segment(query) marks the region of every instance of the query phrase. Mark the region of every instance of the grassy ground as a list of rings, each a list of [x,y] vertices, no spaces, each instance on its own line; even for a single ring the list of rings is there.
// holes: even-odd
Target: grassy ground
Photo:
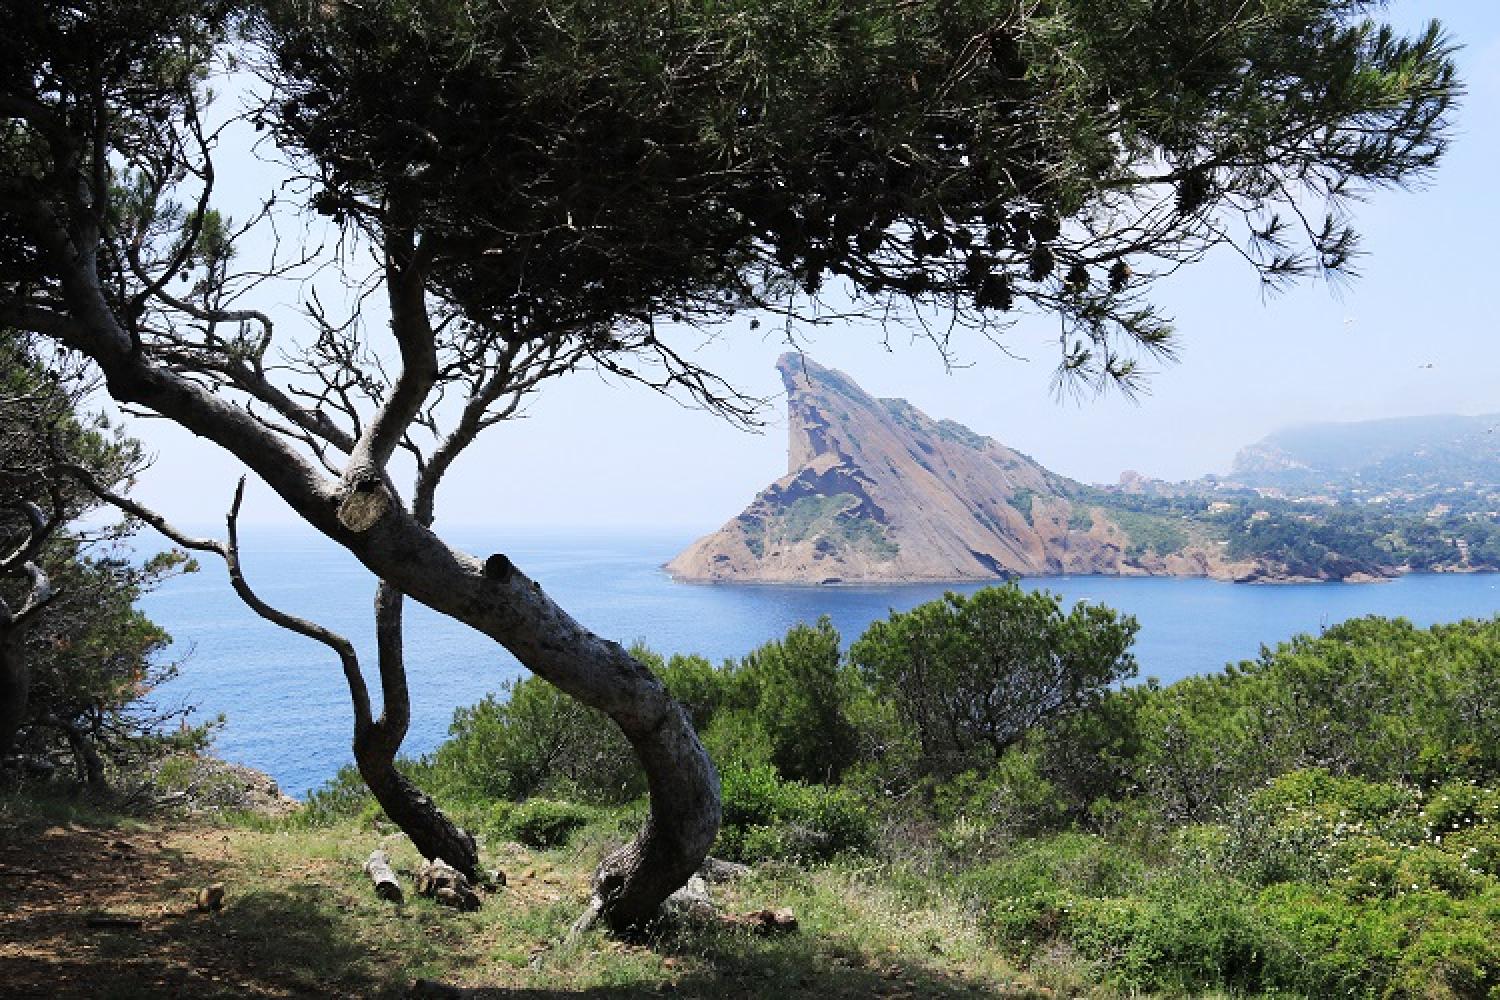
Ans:
[[[1033,997],[1089,995],[1077,982],[1025,978],[985,945],[965,907],[920,880],[875,867],[764,870],[733,886],[715,886],[715,897],[728,912],[789,905],[801,921],[798,933],[773,939],[721,928],[673,931],[647,944],[628,944],[596,933],[568,948],[559,942],[587,896],[588,873],[604,844],[601,833],[563,850],[537,852],[512,844],[489,845],[485,862],[506,871],[509,885],[488,895],[480,912],[464,915],[416,898],[397,906],[376,900],[361,871],[361,862],[377,844],[391,849],[397,869],[413,870],[419,859],[404,841],[350,824],[306,831],[283,824],[130,820],[56,804],[47,805],[0,803],[0,984],[6,997],[281,996],[402,996],[421,978],[473,989],[476,996],[601,998],[669,995],[706,998]],[[222,881],[227,901],[219,913],[198,913],[192,904],[199,887]],[[93,928],[87,920],[102,915],[139,919],[139,928]]]

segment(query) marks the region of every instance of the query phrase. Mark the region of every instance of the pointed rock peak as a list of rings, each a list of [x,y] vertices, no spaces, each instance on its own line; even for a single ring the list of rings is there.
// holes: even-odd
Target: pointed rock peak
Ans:
[[[776,363],[788,393],[793,396],[834,392],[862,405],[873,405],[876,401],[851,378],[840,371],[820,365],[805,354],[798,352],[789,352],[782,355]]]
[[[742,513],[680,554],[666,567],[677,579],[792,583],[987,580],[1014,574],[1081,573],[1209,573],[1218,550],[1191,549],[1188,529],[1176,529],[1182,543],[1172,551],[1143,557],[1144,547],[1169,534],[1160,528],[1132,554],[1133,539],[1104,509],[1080,501],[1085,489],[1015,451],[956,422],[930,417],[903,399],[876,399],[844,374],[791,351],[776,362],[787,388],[789,444],[787,474],[765,488]]]

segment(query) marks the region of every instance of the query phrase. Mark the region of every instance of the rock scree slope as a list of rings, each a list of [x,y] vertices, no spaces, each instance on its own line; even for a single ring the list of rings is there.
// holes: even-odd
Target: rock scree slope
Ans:
[[[1181,545],[1165,556],[1133,543],[1127,532],[1102,509],[1075,502],[1086,487],[1050,471],[1027,456],[950,420],[934,420],[904,400],[874,398],[843,373],[818,365],[803,354],[790,353],[776,363],[787,388],[789,425],[788,473],[761,492],[745,511],[674,558],[665,567],[677,579],[695,582],[832,583],[990,580],[1019,575],[1086,574],[1185,575],[1238,578],[1253,568],[1223,563],[1211,543]]]

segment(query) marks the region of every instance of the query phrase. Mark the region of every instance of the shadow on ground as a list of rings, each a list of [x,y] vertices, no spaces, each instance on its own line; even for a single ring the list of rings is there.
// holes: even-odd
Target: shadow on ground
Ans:
[[[219,880],[223,866],[165,844],[163,831],[64,824],[28,823],[0,828],[0,993],[7,998],[96,998],[327,995],[330,984],[347,989],[350,996],[374,995],[390,989],[372,974],[363,950],[354,945],[312,898],[315,888],[243,894],[221,912],[200,912],[194,902],[198,890]]]
[[[220,879],[226,866],[214,860],[218,833],[203,833],[191,851],[175,850],[164,831],[63,825],[0,828],[0,991],[6,998],[275,997],[426,997],[585,1000],[670,996],[724,1000],[769,997],[779,1000],[836,1000],[871,997],[1022,997],[1040,995],[1014,985],[966,980],[926,966],[897,966],[808,933],[769,939],[731,930],[684,934],[658,942],[653,951],[672,970],[659,975],[640,967],[619,969],[618,985],[592,988],[453,987],[411,978],[414,934],[418,966],[450,970],[470,927],[452,919],[374,922],[354,911],[366,904],[343,901],[316,877],[248,892],[231,885],[228,905],[220,912],[200,913],[192,903],[197,889]],[[567,978],[578,953],[555,949],[541,956],[540,970],[494,966],[494,980],[513,983]],[[489,979],[487,963],[471,965],[460,978],[469,983]],[[384,933],[405,933],[403,946],[383,947]],[[613,946],[602,939],[579,947]],[[92,926],[102,917],[115,926]]]

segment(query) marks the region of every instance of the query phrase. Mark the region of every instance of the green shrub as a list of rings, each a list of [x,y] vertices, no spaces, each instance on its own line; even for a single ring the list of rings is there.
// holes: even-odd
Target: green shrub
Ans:
[[[1444,836],[1460,832],[1479,823],[1492,823],[1500,820],[1500,790],[1480,786],[1468,781],[1455,781],[1446,783],[1429,794],[1423,806],[1422,814],[1430,834]]]
[[[1137,852],[1096,835],[1079,833],[1064,833],[1046,837],[1018,841],[995,860],[960,876],[960,883],[967,894],[990,903],[1047,897],[1062,891],[1081,896],[1109,896],[1122,895],[1136,890],[1145,880],[1147,867]]]
[[[1109,806],[1139,792],[1135,774],[1141,751],[1141,713],[1143,706],[1158,696],[1159,689],[1153,679],[1146,683],[1108,691],[1088,709],[1055,719],[1027,741],[1036,755],[1037,772],[1052,785],[1063,802],[1067,820],[1089,823],[1095,814],[1115,807]]]
[[[1281,775],[1251,797],[1251,806],[1264,814],[1308,810],[1343,819],[1375,821],[1414,811],[1418,808],[1419,797],[1415,789],[1405,786],[1337,776],[1322,768],[1310,768]]]
[[[1291,881],[1322,882],[1332,878],[1337,870],[1349,863],[1339,846],[1371,837],[1420,838],[1421,824],[1416,820],[1419,798],[1414,789],[1334,776],[1319,768],[1283,774],[1230,811],[1224,855],[1226,868],[1250,884],[1262,886]]]
[[[1500,852],[1495,789],[1457,781],[1429,790],[1338,776],[1319,768],[1285,774],[1249,798],[1227,824],[1187,826],[1150,842],[1130,843],[1075,833],[1018,841],[993,862],[960,877],[960,884],[976,899],[988,932],[1006,949],[1024,958],[1063,949],[1093,963],[1096,977],[1121,991],[1191,995],[1213,990],[1310,996],[1483,998],[1500,989],[1500,882],[1492,868]]]
[[[791,628],[783,639],[767,643],[728,668],[732,703],[737,712],[750,716],[763,735],[772,760],[782,777],[795,780],[827,782],[836,781],[858,756],[859,738],[851,718],[854,702],[864,693],[860,678],[843,660],[839,633],[825,615],[815,626],[798,625]]]
[[[1449,850],[1461,857],[1470,869],[1500,879],[1500,822],[1471,828],[1445,838],[1443,842]]]
[[[1094,800],[1134,795],[1154,805],[1164,825],[1216,820],[1281,775],[1318,769],[1336,778],[1359,778],[1378,786],[1432,786],[1460,780],[1484,783],[1500,780],[1500,619],[1418,629],[1401,619],[1364,618],[1341,623],[1316,636],[1300,636],[1218,674],[1190,678],[1167,687],[1146,686],[1104,696],[1096,705],[1049,728],[1040,769],[1066,796],[1072,818],[1087,816]]]
[[[542,849],[564,846],[575,832],[597,817],[597,811],[575,803],[541,798],[533,798],[514,805],[506,803],[504,809],[495,811],[490,819],[498,825],[497,830],[507,833],[518,842],[527,846]]]
[[[1065,882],[1066,869],[1045,870],[1033,853],[1030,868],[1016,861],[968,881],[987,890],[984,924],[996,941],[1021,958],[1045,953],[1059,942],[1092,963],[1099,979],[1125,992],[1196,996],[1208,991],[1329,997],[1428,997],[1483,998],[1500,985],[1500,895],[1492,890],[1460,900],[1426,887],[1379,900],[1352,900],[1336,892],[1300,883],[1285,883],[1257,892],[1242,882],[1177,859],[1138,883],[1139,870],[1125,884],[1135,889],[1109,895],[1107,882]]]
[[[288,820],[295,825],[314,827],[328,825],[357,816],[374,801],[356,767],[350,763],[340,768],[333,777],[320,787],[311,791],[303,804]]]
[[[632,647],[631,652],[655,672],[671,694],[687,711],[696,730],[701,733],[709,728],[718,712],[729,703],[733,682],[729,671],[716,668],[704,657],[693,655],[674,655],[665,660],[639,643]]]
[[[949,848],[961,854],[991,848],[1017,836],[1057,828],[1063,821],[1065,804],[1058,790],[1039,770],[1039,752],[1030,748],[1012,748],[1000,757],[992,768],[985,771],[967,771],[937,786],[934,793],[934,810],[937,818],[947,826]]]
[[[1500,895],[1492,890],[1478,897],[1460,901],[1429,890],[1406,891],[1392,898],[1352,901],[1342,895],[1311,886],[1291,884],[1264,889],[1257,902],[1273,935],[1292,944],[1301,958],[1269,969],[1262,987],[1278,987],[1315,996],[1365,996],[1483,998],[1500,988]]]
[[[503,696],[490,696],[473,706],[456,710],[449,738],[432,756],[426,765],[433,780],[459,799],[487,801],[497,799],[521,800],[545,792],[611,803],[626,802],[645,791],[644,778],[632,750],[620,731],[604,714],[581,703],[540,678],[532,677],[512,682]]]
[[[774,770],[772,745],[770,736],[761,720],[751,710],[735,709],[720,712],[701,737],[711,757],[722,772],[736,765],[744,767],[760,765],[770,766]]]
[[[986,766],[1047,720],[1096,705],[1112,685],[1135,674],[1135,662],[1129,650],[1138,626],[1134,619],[1099,605],[1081,603],[1064,614],[1058,596],[1045,592],[1025,592],[1013,583],[964,595],[954,593],[872,624],[850,650],[850,657],[879,696],[891,700],[920,740],[925,772],[946,777],[976,767]]]
[[[748,764],[733,762],[721,768],[723,820],[715,852],[719,856],[747,862],[775,860],[822,862],[842,854],[866,851],[873,842],[873,826],[867,806],[849,790],[783,780],[770,763]]]

